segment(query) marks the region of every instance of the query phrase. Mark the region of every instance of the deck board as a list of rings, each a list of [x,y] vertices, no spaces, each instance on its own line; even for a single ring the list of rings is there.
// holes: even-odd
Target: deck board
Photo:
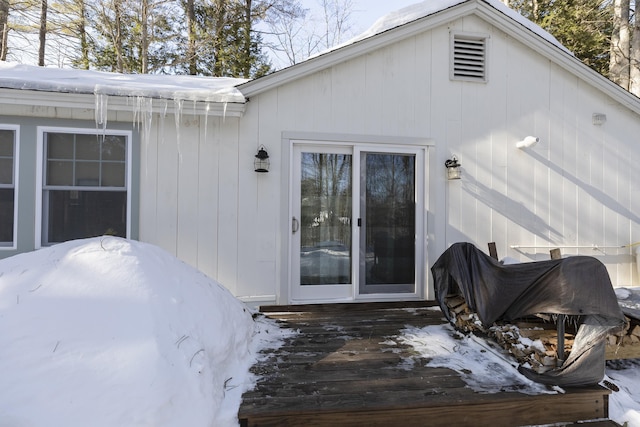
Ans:
[[[528,395],[517,392],[478,393],[468,388],[458,373],[450,369],[430,367],[424,359],[414,357],[412,366],[407,366],[406,359],[416,353],[410,346],[387,343],[407,326],[420,327],[447,323],[442,313],[430,302],[413,302],[405,303],[378,303],[263,307],[262,313],[299,333],[286,340],[282,347],[265,355],[252,369],[259,378],[255,389],[244,393],[238,416],[241,425],[249,427],[282,426],[437,426],[476,425],[509,426],[563,423],[591,420],[608,425],[608,390],[598,386],[569,390],[563,394]]]

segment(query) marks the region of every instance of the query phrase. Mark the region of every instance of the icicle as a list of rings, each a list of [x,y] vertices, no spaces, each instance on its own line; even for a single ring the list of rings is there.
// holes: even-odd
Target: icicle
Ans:
[[[226,119],[226,115],[227,107],[228,103],[226,102],[227,101],[223,102],[223,123],[225,123]]]
[[[108,95],[95,92],[95,118],[96,128],[102,130],[103,134],[106,132],[107,121],[108,105]]]
[[[179,158],[179,162],[182,163],[181,139],[180,132],[181,120],[183,108],[183,100],[179,99],[174,99],[174,105],[175,109],[174,114],[175,119],[177,146]]]
[[[210,103],[208,102],[207,101],[205,109],[204,128],[204,140],[205,144],[207,140],[208,120],[208,119],[210,111]]]
[[[159,127],[158,131],[160,138],[160,144],[164,144],[165,139],[164,138],[165,133],[164,131],[164,127],[167,115],[168,107],[168,102],[169,101],[165,100],[163,109],[162,114],[159,121]]]
[[[138,128],[142,123],[143,143],[146,151],[148,152],[150,141],[151,135],[151,131],[153,115],[153,101],[151,98],[138,97],[137,104]],[[145,156],[146,171],[148,171],[148,157],[150,156]]]

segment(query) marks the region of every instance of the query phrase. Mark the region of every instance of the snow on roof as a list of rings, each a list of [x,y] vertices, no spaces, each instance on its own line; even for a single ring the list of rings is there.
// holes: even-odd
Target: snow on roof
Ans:
[[[236,86],[249,81],[245,79],[174,75],[124,74],[85,70],[38,67],[0,61],[0,88],[18,89],[50,92],[88,94],[130,97],[138,97],[228,103],[243,103],[247,100]],[[354,38],[323,53],[327,53],[457,5],[472,0],[426,0],[385,15],[379,19],[367,30]],[[477,0],[484,2],[569,54],[572,54],[564,47],[548,32],[497,0]]]
[[[105,95],[129,97],[138,97],[211,102],[245,103],[245,98],[235,86],[247,81],[246,79],[176,75],[125,74],[96,71],[32,66],[9,62],[0,62],[0,88],[66,93]]]
[[[330,49],[325,53],[357,42],[397,27],[455,6],[466,2],[470,0],[426,0],[389,13],[380,18],[368,29],[359,35],[341,44]],[[480,0],[522,25],[544,39],[568,53],[573,54],[563,46],[556,38],[536,24],[524,17],[519,13],[503,4],[500,0]]]

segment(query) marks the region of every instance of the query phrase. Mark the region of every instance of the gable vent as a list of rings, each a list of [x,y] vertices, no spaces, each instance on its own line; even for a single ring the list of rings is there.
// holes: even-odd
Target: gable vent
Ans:
[[[473,36],[462,34],[452,34],[452,48],[451,79],[459,80],[486,81],[486,51],[487,49],[486,36]]]

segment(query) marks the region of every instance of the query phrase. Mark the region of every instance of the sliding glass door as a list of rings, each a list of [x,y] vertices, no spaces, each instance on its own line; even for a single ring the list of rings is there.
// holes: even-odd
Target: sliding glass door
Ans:
[[[418,205],[423,202],[419,195],[417,178],[423,170],[418,166],[423,163],[423,151],[416,149],[399,152],[397,148],[375,149],[368,147],[300,144],[294,146],[293,155],[291,242],[291,300],[296,301],[312,301],[370,299],[417,295],[420,272],[416,248],[420,243],[418,235],[422,219]]]

